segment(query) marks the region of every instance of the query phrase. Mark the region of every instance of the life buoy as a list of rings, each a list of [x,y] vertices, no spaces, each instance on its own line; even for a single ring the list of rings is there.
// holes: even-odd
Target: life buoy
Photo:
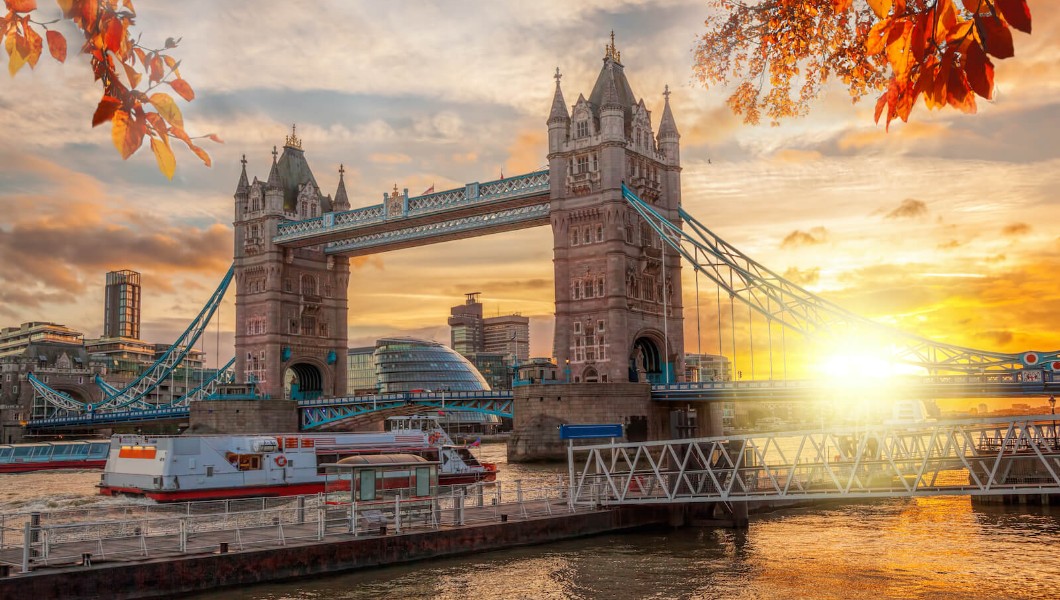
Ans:
[[[432,445],[438,442],[441,438],[440,434],[437,432],[432,432],[429,436],[428,440],[430,445]]]
[[[284,455],[278,455],[274,460],[276,465],[280,467],[285,467],[288,461]]]

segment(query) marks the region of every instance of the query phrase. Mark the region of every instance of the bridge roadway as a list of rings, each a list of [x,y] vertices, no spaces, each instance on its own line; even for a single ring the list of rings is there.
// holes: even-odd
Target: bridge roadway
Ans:
[[[886,399],[892,397],[929,399],[934,398],[1041,397],[1060,393],[1060,375],[1045,370],[1041,381],[1021,381],[1018,373],[938,376],[896,380],[885,385],[874,380],[861,380],[832,384],[815,380],[769,380],[687,383],[652,386],[652,399],[661,402],[769,402],[837,400],[853,397]],[[325,429],[341,421],[373,412],[411,407],[434,410],[446,409],[477,412],[512,418],[513,395],[511,391],[485,392],[403,393],[304,400],[298,401],[301,425],[304,430]],[[189,418],[189,411],[185,406],[142,411],[102,412],[61,415],[28,421],[27,427],[36,430],[59,430],[127,423],[170,421]],[[561,386],[565,382],[552,382]]]
[[[325,253],[357,256],[440,242],[469,238],[549,224],[550,196],[549,172],[545,170],[484,183],[471,183],[459,188],[410,198],[403,196],[387,200],[382,204],[334,213],[327,213],[320,217],[280,224],[273,242],[288,247],[325,246]]]

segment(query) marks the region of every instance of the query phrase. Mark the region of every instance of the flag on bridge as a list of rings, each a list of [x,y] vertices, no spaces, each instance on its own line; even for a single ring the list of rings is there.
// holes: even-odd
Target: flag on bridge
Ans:
[[[433,184],[420,195],[426,195],[432,193],[433,193],[435,188],[434,183],[431,183]]]
[[[480,437],[470,444],[469,443],[469,447],[476,447],[480,446],[481,442],[481,438]]]

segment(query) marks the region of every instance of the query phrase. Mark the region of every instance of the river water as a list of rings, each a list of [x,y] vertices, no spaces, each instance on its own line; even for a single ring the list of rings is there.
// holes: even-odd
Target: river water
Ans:
[[[196,600],[446,599],[522,598],[985,598],[1060,598],[1060,509],[1056,507],[973,507],[967,496],[897,499],[810,509],[788,510],[753,518],[747,530],[693,528],[648,531],[588,538],[553,544],[491,552],[277,584],[269,584],[197,595]],[[103,498],[94,494],[99,471],[0,475],[0,511],[59,508],[136,500]],[[505,465],[503,444],[486,444],[477,452],[482,460],[500,462],[503,482],[553,482],[565,466]]]

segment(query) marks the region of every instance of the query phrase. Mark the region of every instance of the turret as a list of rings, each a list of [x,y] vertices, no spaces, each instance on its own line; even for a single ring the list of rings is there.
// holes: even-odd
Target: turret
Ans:
[[[680,135],[679,135],[669,102],[670,91],[667,84],[664,91],[665,104],[657,138],[660,150],[665,156],[666,165],[680,166],[679,141]]]
[[[625,110],[620,101],[614,78],[607,79],[599,114],[601,132],[605,140],[625,141]]]
[[[332,210],[336,212],[349,210],[350,206],[344,182],[344,166],[340,164],[339,172],[340,178],[335,197],[332,203]]]
[[[239,181],[234,195],[235,203],[235,221],[243,219],[248,207],[250,186],[248,180],[246,169],[246,155],[244,154],[241,160],[242,165],[242,169]]]
[[[273,152],[273,160],[265,191],[265,210],[270,213],[279,213],[283,212],[284,206],[284,193],[283,184],[280,177],[277,161],[278,151],[274,145]]]
[[[556,87],[550,115],[547,122],[549,133],[549,152],[551,153],[560,151],[563,143],[568,139],[570,130],[570,118],[565,104],[560,85],[561,74],[557,66],[555,77],[556,81]]]

